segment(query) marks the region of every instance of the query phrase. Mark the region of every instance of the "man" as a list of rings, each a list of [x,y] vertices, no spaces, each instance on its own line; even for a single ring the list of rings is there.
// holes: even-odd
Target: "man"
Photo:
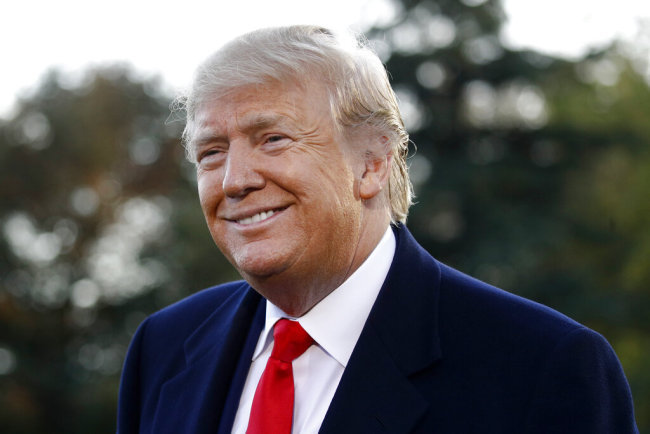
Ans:
[[[121,433],[291,432],[296,433],[636,433],[630,391],[618,360],[608,343],[599,335],[555,311],[484,284],[435,261],[413,239],[404,225],[412,194],[405,161],[408,139],[382,62],[363,45],[352,44],[322,28],[301,26],[257,31],[233,40],[200,66],[186,104],[188,119],[184,136],[189,158],[196,163],[200,203],[214,241],[245,280],[204,290],[147,318],[135,335],[123,370],[117,430]]]

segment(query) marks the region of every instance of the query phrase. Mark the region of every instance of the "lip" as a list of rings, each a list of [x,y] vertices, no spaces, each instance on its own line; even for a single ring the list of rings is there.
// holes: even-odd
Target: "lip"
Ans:
[[[275,219],[275,217],[284,212],[289,206],[281,206],[279,207],[269,207],[259,208],[238,212],[234,212],[231,214],[224,217],[224,219],[243,228],[253,227]]]

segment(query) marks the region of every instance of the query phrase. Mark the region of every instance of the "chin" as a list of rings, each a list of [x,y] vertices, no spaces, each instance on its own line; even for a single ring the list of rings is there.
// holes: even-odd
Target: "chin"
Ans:
[[[300,245],[292,240],[278,240],[275,238],[243,242],[239,240],[229,243],[222,243],[225,248],[221,250],[242,276],[249,276],[257,278],[266,278],[283,272],[299,259],[304,252]]]
[[[269,279],[282,273],[286,268],[275,266],[267,265],[269,266],[238,266],[236,267],[242,277],[246,280],[250,282],[263,282]]]
[[[258,281],[262,281],[282,273],[289,268],[285,259],[277,256],[277,252],[268,254],[261,254],[257,251],[254,256],[250,257],[243,255],[238,255],[231,260],[232,264],[245,279],[249,281],[253,280]]]

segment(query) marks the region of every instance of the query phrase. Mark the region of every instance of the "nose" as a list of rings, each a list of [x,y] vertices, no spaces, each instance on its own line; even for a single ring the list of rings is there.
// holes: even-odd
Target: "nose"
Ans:
[[[225,172],[223,180],[222,187],[224,194],[229,197],[242,197],[254,190],[262,189],[265,184],[265,180],[258,170],[257,161],[254,155],[254,151],[248,148],[245,144],[231,143],[226,158]]]

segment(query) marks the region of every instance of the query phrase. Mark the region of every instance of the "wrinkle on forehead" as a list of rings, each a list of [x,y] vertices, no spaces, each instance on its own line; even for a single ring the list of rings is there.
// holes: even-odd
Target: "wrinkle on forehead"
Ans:
[[[340,137],[341,130],[337,127],[337,123],[332,114],[330,96],[326,84],[313,80],[293,80],[285,83],[273,82],[262,85],[255,85],[238,88],[220,96],[206,99],[196,112],[194,134],[191,144],[194,151],[200,146],[212,142],[228,143],[228,135],[235,131],[243,134],[250,135],[257,131],[278,126],[297,137],[310,138],[317,136],[323,127]]]

